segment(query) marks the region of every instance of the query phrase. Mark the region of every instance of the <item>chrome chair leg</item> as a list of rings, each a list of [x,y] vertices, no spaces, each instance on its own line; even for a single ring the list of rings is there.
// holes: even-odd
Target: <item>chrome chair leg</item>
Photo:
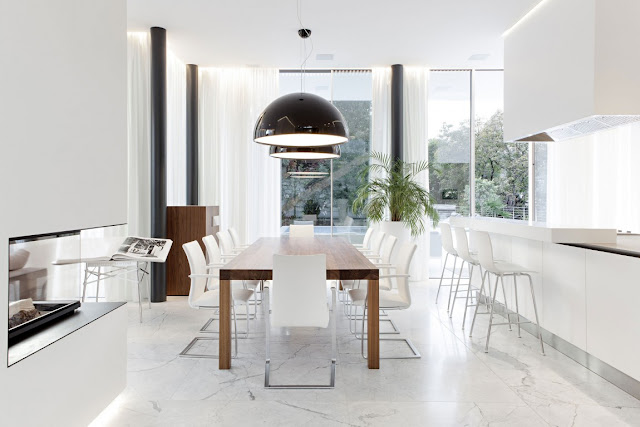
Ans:
[[[449,289],[449,296],[448,300],[447,311],[451,310],[450,309],[451,299],[451,295],[453,288],[453,284],[455,277],[455,272],[457,261],[457,257],[454,256],[454,262],[452,274],[451,279],[451,283]]]
[[[438,301],[438,297],[441,289],[444,276],[444,273],[446,269],[446,264],[448,259],[449,253],[446,253],[446,254],[443,266],[440,280],[436,296],[436,302],[435,300],[436,305]]]
[[[211,337],[196,337],[179,353],[179,357],[192,358],[200,358],[219,359],[219,355],[199,354],[188,353],[198,342],[203,341],[217,341],[219,338]],[[237,323],[235,309],[233,303],[231,307],[232,311],[232,318],[234,325],[234,336],[235,348],[234,353],[232,356],[233,358],[237,358],[238,352],[238,342]],[[209,326],[209,325],[214,319],[212,318],[201,328],[201,332]],[[216,333],[212,331],[208,333]]]
[[[409,338],[379,338],[379,341],[398,341],[405,342],[411,350],[413,354],[412,356],[390,357],[379,357],[379,359],[416,359],[421,358],[421,356],[417,349]],[[362,326],[360,339],[361,343],[361,354],[364,359],[368,359],[368,355],[365,355],[364,349],[364,345],[365,335],[369,335],[364,333],[366,313],[367,311],[367,302],[365,298],[364,313],[362,321]]]
[[[469,285],[467,289],[467,294],[466,294],[464,310],[462,326],[462,330],[464,330],[466,321],[467,313],[469,305],[469,300],[472,287],[471,285],[472,281],[473,273],[475,266],[474,264],[468,264],[470,265],[469,280]],[[479,304],[478,300],[475,305]]]
[[[269,301],[267,295],[266,302],[266,307],[265,320],[266,328],[265,349],[266,353],[265,362],[265,382],[264,387],[270,389],[330,389],[335,388],[337,351],[337,343],[336,318],[337,308],[336,287],[331,287],[332,297],[331,312],[330,316],[332,340],[332,356],[330,370],[330,381],[328,385],[274,385],[270,383],[270,318]]]
[[[482,278],[482,282],[479,295],[478,295],[475,308],[469,335],[470,338],[472,336],[473,330],[478,312],[479,304],[480,306],[480,301],[483,297],[485,286],[485,276],[487,283],[487,288],[491,289],[490,288],[490,282],[489,271],[485,271]],[[488,297],[491,302],[491,296],[490,291]],[[486,303],[487,307],[491,303]]]
[[[455,305],[455,304],[459,290],[460,283],[462,275],[463,268],[465,264],[466,261],[462,260],[462,262],[460,268],[460,273],[459,273],[457,282],[455,290],[453,293],[453,301],[451,304],[451,309],[449,312],[449,316],[451,319]],[[470,288],[471,283],[469,279],[469,283],[468,287]],[[451,292],[449,296],[451,303]]]
[[[517,276],[519,275],[513,275],[514,287],[515,306],[516,308],[516,322],[517,326],[518,338],[521,338],[521,331],[519,309],[518,295],[517,288],[518,288],[517,281]]]
[[[494,290],[493,299],[491,304],[491,308],[489,318],[489,322],[486,342],[485,347],[485,353],[488,353],[489,342],[490,338],[493,319],[494,309],[496,301],[496,298],[499,278],[502,276],[496,275],[496,280]]]
[[[507,319],[508,324],[510,332],[512,329],[511,322],[507,301],[507,297],[504,285],[503,276],[504,275],[500,275],[501,289],[502,287],[504,302],[504,306],[505,316]]]
[[[540,342],[541,351],[543,355],[545,354],[543,341],[540,329],[540,327],[538,315],[536,302],[535,297],[533,284],[531,276],[528,274],[522,274],[528,277],[529,281],[532,298],[534,309],[535,316],[536,320],[537,332],[538,338]]]

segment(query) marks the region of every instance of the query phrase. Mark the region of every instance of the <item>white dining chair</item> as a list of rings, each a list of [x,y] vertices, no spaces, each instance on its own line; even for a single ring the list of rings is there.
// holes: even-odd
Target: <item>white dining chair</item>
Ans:
[[[376,256],[380,254],[381,247],[383,242],[386,235],[384,232],[378,231],[373,231],[371,238],[371,243],[369,249],[359,249],[363,254],[368,255]]]
[[[237,231],[234,227],[229,227],[228,231],[231,237],[233,245],[236,250],[242,250],[247,248],[251,245],[243,244]]]
[[[356,248],[365,250],[369,250],[370,239],[372,234],[373,234],[374,229],[372,227],[368,227],[367,231],[365,233],[362,244],[353,244]]]
[[[489,349],[489,342],[493,326],[502,325],[508,325],[511,330],[511,324],[517,324],[518,337],[521,337],[521,329],[520,325],[524,323],[534,323],[530,321],[521,321],[518,304],[518,285],[517,278],[521,276],[527,277],[533,304],[537,332],[536,334],[540,344],[541,352],[544,356],[544,346],[540,328],[533,283],[530,273],[534,273],[534,271],[513,263],[507,262],[495,262],[493,255],[493,251],[490,237],[488,232],[472,231],[472,238],[478,253],[478,259],[480,264],[487,274],[487,283],[490,287],[489,273],[495,275],[496,279],[492,297],[489,304],[490,305],[489,322],[485,347],[485,354]],[[498,280],[502,285],[504,294],[504,276],[512,276],[516,313],[510,312],[506,304],[507,299],[505,294],[504,297],[504,312],[507,322],[495,323],[493,320],[495,311]],[[480,305],[476,305],[475,311],[470,331],[470,337],[472,334],[479,306]],[[510,319],[513,314],[517,317],[515,322]],[[479,297],[482,300],[482,291]]]
[[[235,256],[243,250],[241,249],[236,249],[234,246],[233,241],[230,234],[228,230],[222,230],[216,233],[218,240],[219,246],[223,255],[228,256]]]
[[[226,255],[222,253],[214,237],[210,235],[202,238],[209,260],[208,268],[211,269],[220,268],[236,255]],[[257,307],[259,304],[258,294],[262,284],[260,280],[244,280],[241,281],[243,288],[254,290],[253,300],[250,305],[254,306],[253,315],[253,319],[256,319],[257,315]],[[218,284],[217,280],[212,279],[208,285],[208,289]],[[206,324],[200,332],[208,332],[207,330],[208,324]],[[247,312],[246,316],[250,316],[249,312]]]
[[[333,388],[335,384],[337,350],[335,310],[336,306],[336,292],[335,287],[331,288],[332,300],[330,309],[327,303],[326,274],[326,254],[296,256],[273,255],[273,280],[271,284],[271,296],[265,291],[266,311],[266,351],[265,374],[265,388],[288,389],[302,389]],[[328,385],[274,385],[270,383],[270,342],[271,326],[291,328],[304,327],[327,328],[331,322],[331,342],[332,348],[330,381]]]
[[[289,232],[290,237],[314,237],[314,225],[290,225],[290,234]]]
[[[219,295],[220,297],[219,289],[207,290],[207,280],[212,278],[219,279],[219,275],[207,272],[207,266],[204,254],[198,242],[192,241],[183,245],[189,264],[191,273],[189,276],[191,280],[188,303],[191,308],[198,309],[207,309],[216,310],[220,308]],[[240,303],[247,305],[247,313],[248,311],[248,302],[254,292],[247,289],[232,289],[232,318],[234,325],[235,335],[235,354],[237,357],[237,347],[238,333],[236,315],[236,305]],[[183,357],[206,358],[218,358],[218,355],[197,354],[189,353],[192,347],[201,341],[209,341],[216,340],[216,338],[206,337],[195,337],[179,355]],[[249,321],[247,318],[247,332],[249,327]]]
[[[379,278],[380,282],[395,280],[396,286],[388,285],[392,290],[379,290],[379,309],[387,311],[392,310],[404,310],[409,308],[412,302],[409,284],[409,268],[417,247],[415,243],[404,243],[398,249],[396,273],[392,274],[380,275]],[[361,333],[359,338],[361,341],[361,354],[366,359],[367,357],[364,351],[364,341],[367,334],[365,331],[365,324],[367,316],[367,288],[351,289],[349,292],[353,305],[363,307],[362,324]],[[411,356],[393,357],[380,357],[380,359],[402,359],[421,358],[420,354],[409,338],[380,338],[380,341],[404,341],[413,353]]]

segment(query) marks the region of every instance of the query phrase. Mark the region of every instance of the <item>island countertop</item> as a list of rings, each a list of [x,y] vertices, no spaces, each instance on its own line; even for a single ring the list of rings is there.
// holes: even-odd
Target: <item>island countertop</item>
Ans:
[[[585,228],[558,225],[541,222],[483,217],[469,217],[455,216],[449,218],[449,223],[453,226],[463,227],[474,230],[545,242],[563,244],[617,244],[617,230],[613,229]]]

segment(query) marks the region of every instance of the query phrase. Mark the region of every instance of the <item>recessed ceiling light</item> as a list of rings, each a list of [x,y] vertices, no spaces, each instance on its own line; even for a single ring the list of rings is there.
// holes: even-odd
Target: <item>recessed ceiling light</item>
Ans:
[[[474,54],[469,57],[468,60],[473,61],[482,61],[487,59],[490,55],[491,54],[484,54]]]
[[[326,60],[330,61],[334,59],[334,55],[332,54],[317,54],[316,56],[316,60]]]

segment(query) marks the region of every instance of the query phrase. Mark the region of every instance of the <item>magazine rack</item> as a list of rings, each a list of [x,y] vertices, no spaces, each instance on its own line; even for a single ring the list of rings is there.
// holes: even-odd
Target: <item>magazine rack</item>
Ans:
[[[86,288],[88,284],[96,283],[96,302],[98,302],[99,289],[101,280],[120,276],[127,281],[137,283],[140,323],[143,321],[142,308],[142,294],[141,290],[145,277],[149,277],[149,261],[145,262],[129,261],[86,261],[86,264],[83,283],[82,298],[82,302],[85,302]],[[147,278],[147,296],[149,309],[151,308],[150,289],[150,280]],[[130,278],[127,273],[136,272],[136,279]]]

